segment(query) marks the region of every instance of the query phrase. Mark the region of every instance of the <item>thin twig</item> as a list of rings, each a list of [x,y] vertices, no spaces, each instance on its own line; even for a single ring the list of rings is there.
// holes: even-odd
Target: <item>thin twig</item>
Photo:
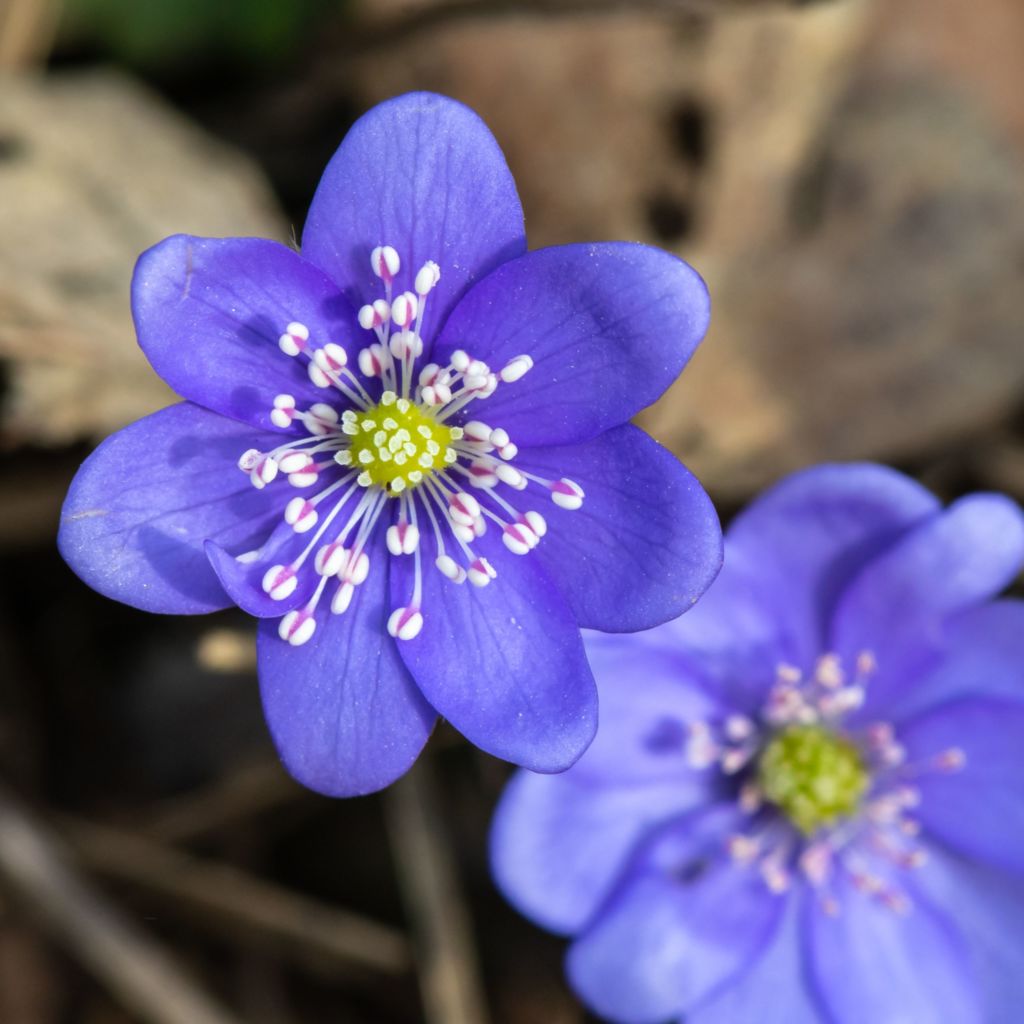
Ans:
[[[486,1024],[488,1019],[471,932],[469,917],[457,880],[457,874],[440,815],[435,786],[428,759],[422,756],[414,768],[385,794],[389,833],[403,894],[413,926],[424,1008],[429,1024]]]
[[[59,839],[6,789],[0,786],[0,877],[62,944],[81,960],[128,1009],[150,1024],[239,1024],[236,1018],[201,991],[177,963],[144,932],[128,920],[76,872]]]
[[[162,899],[167,907],[201,922],[208,931],[264,947],[304,965],[326,961],[336,973],[338,965],[393,975],[409,972],[412,962],[407,942],[400,932],[351,912],[327,906],[254,877],[234,867],[192,856],[139,836],[91,823],[65,819],[65,833],[84,864],[104,877],[140,887]]]
[[[158,805],[140,831],[160,842],[174,844],[189,842],[215,832],[222,832],[268,812],[282,805],[306,798],[309,794],[286,774],[279,761],[273,759],[235,768],[210,785]]]

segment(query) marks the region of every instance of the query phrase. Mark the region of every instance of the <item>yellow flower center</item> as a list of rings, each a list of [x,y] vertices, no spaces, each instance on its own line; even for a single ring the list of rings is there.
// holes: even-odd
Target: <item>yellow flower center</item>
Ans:
[[[820,725],[793,725],[777,733],[765,747],[758,764],[759,783],[765,797],[779,808],[802,833],[810,836],[824,826],[830,826],[855,811],[870,781],[861,753],[853,743]]]
[[[361,470],[359,481],[363,486],[378,485],[393,497],[419,484],[431,473],[455,462],[457,454],[451,443],[462,436],[462,429],[438,422],[430,413],[408,399],[397,397],[393,391],[385,391],[379,404],[347,417],[343,429],[351,436],[350,457],[352,467]]]

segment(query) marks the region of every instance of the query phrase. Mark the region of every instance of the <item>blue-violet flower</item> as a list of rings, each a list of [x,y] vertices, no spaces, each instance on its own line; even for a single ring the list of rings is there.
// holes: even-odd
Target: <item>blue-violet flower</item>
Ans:
[[[566,962],[570,981],[585,1002],[612,1021],[645,1024],[684,1019],[689,1024],[1005,1024],[1020,1020],[1024,978],[1024,603],[993,599],[1024,562],[1024,521],[1016,504],[998,495],[971,495],[942,510],[931,493],[895,471],[872,465],[823,466],[794,475],[754,503],[728,530],[724,570],[692,614],[641,635],[587,639],[602,701],[602,725],[594,744],[572,769],[557,778],[519,772],[501,799],[492,834],[492,863],[500,888],[538,924],[574,937]]]
[[[132,308],[140,344],[154,368],[186,401],[137,422],[109,439],[82,465],[64,505],[59,545],[70,566],[97,591],[150,612],[203,613],[235,603],[262,620],[257,648],[267,721],[286,767],[307,786],[336,796],[367,792],[390,783],[413,763],[440,713],[482,749],[539,771],[564,770],[586,748],[596,727],[597,696],[578,625],[616,631],[646,628],[679,614],[699,597],[721,565],[721,536],[714,510],[692,475],[627,420],[665,391],[707,330],[709,305],[704,283],[690,267],[667,253],[634,244],[573,245],[526,253],[521,204],[501,152],[485,125],[466,107],[440,96],[413,93],[379,105],[357,122],[325,170],[303,231],[301,254],[271,240],[172,236],[141,255],[132,284]]]

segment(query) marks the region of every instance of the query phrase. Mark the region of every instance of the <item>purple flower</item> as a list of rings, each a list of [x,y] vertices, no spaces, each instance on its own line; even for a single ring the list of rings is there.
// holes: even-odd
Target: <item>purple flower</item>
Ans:
[[[587,747],[596,728],[597,694],[579,634],[580,624],[613,631],[646,628],[680,614],[700,596],[721,565],[721,537],[713,507],[691,474],[627,420],[670,385],[703,337],[708,321],[707,289],[690,266],[662,251],[625,243],[565,246],[527,253],[519,198],[501,152],[485,126],[469,109],[443,97],[414,93],[377,106],[355,125],[324,172],[305,225],[301,254],[269,240],[171,237],[142,255],[132,283],[132,307],[140,344],[156,371],[187,400],[132,425],[106,441],[81,467],[65,503],[59,543],[69,565],[97,591],[145,610],[191,615],[236,604],[260,618],[259,665],[265,714],[284,763],[300,782],[331,795],[353,795],[386,786],[413,763],[440,713],[480,748],[538,771],[564,770]]]
[[[997,495],[973,495],[942,510],[931,494],[894,471],[868,464],[818,467],[791,477],[751,506],[727,533],[725,569],[693,613],[643,635],[587,640],[602,700],[602,727],[593,746],[568,773],[552,778],[520,771],[502,798],[492,834],[493,871],[507,896],[540,925],[574,937],[566,962],[572,986],[599,1014],[630,1024],[686,1019],[687,1024],[1010,1024],[1020,1019],[1024,971],[1024,603],[993,599],[1024,562],[1024,521],[1017,505]]]

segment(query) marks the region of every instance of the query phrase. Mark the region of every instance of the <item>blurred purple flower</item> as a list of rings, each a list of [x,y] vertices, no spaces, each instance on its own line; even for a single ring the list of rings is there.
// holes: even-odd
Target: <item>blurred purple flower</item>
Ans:
[[[236,604],[260,618],[259,665],[265,713],[282,758],[296,779],[325,794],[348,795],[379,789],[409,769],[440,712],[480,748],[540,771],[564,770],[587,748],[596,726],[597,694],[579,636],[579,624],[609,630],[644,629],[681,613],[699,597],[721,565],[721,534],[709,500],[690,473],[627,420],[661,394],[681,370],[706,331],[709,307],[705,284],[688,265],[664,252],[627,243],[568,246],[526,253],[520,199],[498,146],[476,114],[444,97],[414,93],[377,106],[355,125],[324,172],[305,225],[301,255],[271,240],[170,237],[141,256],[132,284],[132,307],[141,346],[156,371],[187,400],[130,426],[102,444],[78,472],[64,507],[59,546],[70,566],[97,591],[145,610],[189,615]]]
[[[586,1003],[613,1021],[648,1024],[684,1018],[688,1024],[918,1024],[1010,1024],[1020,1019],[1024,982],[1024,603],[993,599],[1024,562],[1024,523],[1018,506],[995,494],[966,497],[943,512],[932,495],[894,471],[868,464],[818,467],[791,477],[748,508],[727,533],[725,568],[693,613],[642,635],[586,639],[601,698],[602,726],[592,747],[569,772],[555,778],[519,772],[501,799],[492,834],[493,872],[510,901],[542,926],[574,937],[566,965],[572,985]]]

